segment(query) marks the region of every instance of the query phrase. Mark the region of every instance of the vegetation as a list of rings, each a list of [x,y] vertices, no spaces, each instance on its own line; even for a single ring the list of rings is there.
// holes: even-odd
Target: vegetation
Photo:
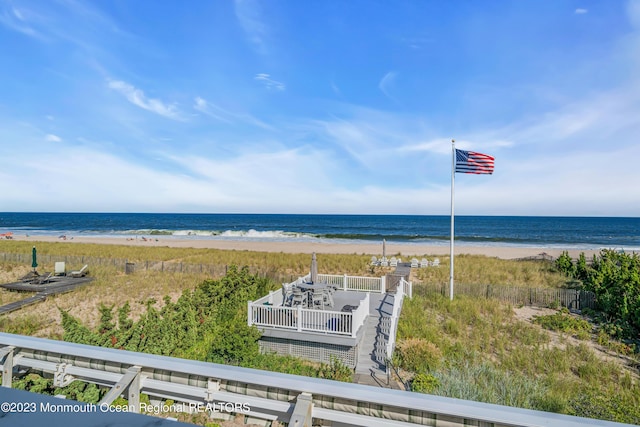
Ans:
[[[258,344],[261,334],[257,329],[246,325],[246,302],[265,295],[277,285],[267,279],[250,274],[246,267],[241,269],[232,266],[225,277],[218,280],[206,280],[191,291],[187,290],[173,303],[169,297],[165,298],[162,308],[156,308],[157,301],[151,299],[146,302],[146,310],[137,321],[130,318],[130,307],[128,302],[117,308],[117,320],[114,314],[114,306],[100,305],[100,322],[96,328],[87,327],[66,311],[62,311],[63,339],[67,341],[117,348],[126,350],[250,367],[347,381],[351,381],[351,371],[338,361],[318,366],[290,357],[260,354]]]
[[[596,344],[637,360],[632,334],[637,335],[638,304],[637,257],[607,251],[590,264],[583,256],[575,262],[565,255],[556,263],[501,260],[479,256],[456,256],[456,281],[497,286],[581,286],[596,293],[604,314],[589,313],[601,326],[594,329],[585,319],[563,312],[537,318],[534,325],[515,319],[512,307],[491,299],[456,296],[455,300],[427,293],[425,287],[414,285],[414,298],[405,302],[398,330],[398,343],[393,362],[406,376],[413,391],[624,422],[640,423],[640,389],[637,371],[598,357],[591,347]],[[175,356],[348,381],[352,371],[338,362],[322,365],[257,352],[257,331],[246,326],[246,301],[262,296],[276,285],[264,277],[269,274],[252,275],[245,269],[229,268],[227,276],[147,270],[128,275],[111,265],[90,266],[94,282],[88,286],[0,318],[0,330]],[[120,258],[141,262],[158,260],[227,265],[237,263],[253,265],[253,271],[284,271],[295,276],[307,273],[310,255],[107,245],[61,243],[38,243],[38,253]],[[386,270],[369,266],[369,255],[322,255],[319,260],[323,272],[381,276]],[[25,376],[25,388],[58,394],[75,393],[84,399],[95,398],[95,390],[73,383],[68,391],[53,390],[49,380]],[[441,268],[417,269],[419,282],[437,285],[448,281],[447,257],[441,257]],[[0,252],[29,252],[32,242],[0,242]],[[15,264],[6,263],[1,265],[17,270]],[[560,332],[560,338],[543,329]]]
[[[611,336],[623,339],[638,338],[640,331],[640,257],[635,253],[631,255],[611,250],[602,250],[599,256],[594,256],[591,265],[587,263],[583,253],[575,263],[565,251],[556,261],[556,267],[569,278],[579,281],[584,289],[595,293],[598,308],[602,313],[593,313],[596,318]]]
[[[421,286],[414,288],[414,298],[405,302],[398,329],[398,344],[394,362],[397,366],[410,372],[412,390],[445,396],[617,421],[640,424],[640,387],[635,373],[616,362],[599,359],[588,343],[552,339],[548,333],[534,325],[516,320],[512,307],[498,301],[459,296],[453,301],[439,295],[425,296]],[[540,317],[543,324],[570,324],[565,333],[576,328],[580,332],[584,326],[584,320],[566,320],[567,313],[563,312],[551,317]]]
[[[555,269],[552,263],[543,261],[508,260],[474,255],[456,255],[455,260],[455,269],[456,281],[460,283],[502,286],[525,287],[563,287],[566,283],[566,277]],[[439,268],[422,268],[418,270],[416,278],[420,283],[435,284],[449,283],[449,256],[440,257],[441,264]]]
[[[541,316],[534,317],[533,322],[540,325],[545,329],[567,333],[581,340],[585,340],[590,338],[593,327],[589,322],[575,315],[571,315],[566,308],[559,312],[551,315]]]

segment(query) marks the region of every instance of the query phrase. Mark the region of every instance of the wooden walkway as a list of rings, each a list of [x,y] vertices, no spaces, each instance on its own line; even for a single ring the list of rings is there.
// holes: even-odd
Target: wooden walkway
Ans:
[[[79,287],[87,284],[94,279],[90,277],[84,277],[76,278],[63,276],[59,276],[51,279],[48,283],[42,284],[35,284],[27,282],[16,282],[5,284],[0,284],[0,287],[10,290],[22,292],[38,292],[34,295],[27,298],[0,306],[0,315],[8,313],[19,309],[45,300],[49,296],[69,292]]]

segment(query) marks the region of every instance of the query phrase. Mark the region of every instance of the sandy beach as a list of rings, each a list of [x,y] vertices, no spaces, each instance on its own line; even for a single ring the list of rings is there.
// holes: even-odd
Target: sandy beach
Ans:
[[[105,244],[153,247],[208,248],[226,250],[293,253],[304,253],[363,254],[380,256],[382,252],[382,243],[337,243],[286,241],[219,240],[215,239],[161,238],[132,239],[123,237],[70,237],[64,240],[54,236],[37,236],[13,235],[14,240],[31,241]],[[511,259],[535,256],[544,253],[556,257],[562,253],[563,248],[553,248],[510,246],[475,246],[455,245],[455,254],[482,255],[504,259]],[[425,255],[440,256],[448,255],[450,250],[449,245],[424,245],[387,242],[386,247],[387,256],[401,255],[405,257],[410,256],[421,256]],[[598,249],[567,249],[571,257],[576,257],[583,251],[588,258],[600,251]]]

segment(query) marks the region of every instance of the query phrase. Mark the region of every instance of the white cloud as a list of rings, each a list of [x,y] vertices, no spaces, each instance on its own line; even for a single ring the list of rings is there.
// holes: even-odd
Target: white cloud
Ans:
[[[255,0],[235,0],[235,14],[250,43],[258,53],[264,55],[268,54],[268,50],[266,40],[268,36],[268,29],[262,18],[261,7],[262,3]]]
[[[380,81],[378,87],[383,94],[395,102],[397,100],[389,93],[396,79],[397,73],[391,71],[386,73]]]
[[[200,97],[196,97],[194,100],[195,103],[193,107],[196,110],[218,120],[228,123],[231,123],[231,120],[227,117],[223,117],[228,114],[226,114],[218,107],[214,105],[209,103],[204,99]]]
[[[588,9],[582,8],[578,8],[573,12],[576,14],[584,14],[588,13]]]
[[[162,100],[151,98],[147,98],[142,90],[138,89],[131,85],[123,81],[115,80],[108,80],[108,87],[120,93],[126,97],[128,101],[139,107],[165,117],[180,121],[182,118],[176,106],[175,105],[165,104]]]
[[[196,97],[194,100],[194,109],[210,117],[228,124],[235,124],[239,122],[262,128],[268,130],[273,131],[274,127],[255,117],[247,113],[240,113],[234,112],[224,109],[219,106],[208,101],[201,97]]]
[[[260,73],[255,75],[254,79],[262,83],[267,89],[281,91],[285,90],[285,84],[281,82],[272,79],[270,75],[265,73]]]
[[[0,24],[12,30],[42,41],[46,41],[47,39],[44,35],[34,29],[26,18],[29,12],[26,10],[21,10],[13,7],[9,10],[5,9],[0,14]]]
[[[61,142],[62,140],[61,138],[53,134],[47,134],[45,138],[46,141],[51,142]]]

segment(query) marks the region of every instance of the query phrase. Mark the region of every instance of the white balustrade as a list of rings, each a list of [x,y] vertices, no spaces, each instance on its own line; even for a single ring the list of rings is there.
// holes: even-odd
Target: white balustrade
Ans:
[[[394,298],[394,303],[392,311],[390,328],[389,331],[389,336],[386,347],[386,353],[387,359],[391,359],[395,346],[395,341],[398,323],[404,297],[406,294],[411,299],[412,289],[412,283],[407,281],[403,278],[401,278],[397,288],[396,294]]]
[[[253,302],[248,302],[248,325],[296,330],[320,333],[343,335],[355,337],[359,328],[363,326],[369,311],[370,299],[369,292],[383,293],[385,289],[384,277],[372,277],[318,274],[318,280],[346,291],[352,291],[365,292],[366,294],[357,309],[350,313],[325,310],[308,309],[300,307],[283,307],[283,291],[288,292],[294,287],[311,280],[309,274],[290,283],[282,285],[283,289],[273,291],[267,295]]]

